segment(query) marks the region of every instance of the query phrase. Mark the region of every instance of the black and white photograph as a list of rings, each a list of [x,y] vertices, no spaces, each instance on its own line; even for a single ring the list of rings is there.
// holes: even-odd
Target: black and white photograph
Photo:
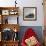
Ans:
[[[24,7],[23,10],[23,19],[27,21],[30,20],[28,21],[33,21],[37,19],[37,8],[35,7]]]

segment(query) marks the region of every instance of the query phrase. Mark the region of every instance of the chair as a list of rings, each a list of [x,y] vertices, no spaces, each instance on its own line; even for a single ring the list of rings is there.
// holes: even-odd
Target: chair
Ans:
[[[35,42],[34,46],[41,46],[41,45],[38,39],[37,40],[37,35],[36,34],[32,28],[28,28],[25,33],[23,38],[22,39],[21,46],[33,46],[33,45],[32,41],[33,43],[32,39],[36,39],[33,41],[38,41],[36,42]]]

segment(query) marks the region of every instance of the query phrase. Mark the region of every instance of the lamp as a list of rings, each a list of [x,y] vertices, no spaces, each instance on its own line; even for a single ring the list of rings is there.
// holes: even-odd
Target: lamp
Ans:
[[[15,0],[15,8],[17,3],[16,1],[18,0]]]

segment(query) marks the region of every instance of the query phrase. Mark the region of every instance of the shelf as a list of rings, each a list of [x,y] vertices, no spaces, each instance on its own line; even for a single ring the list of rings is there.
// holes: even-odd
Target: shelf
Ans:
[[[14,31],[16,28],[17,32],[18,32],[20,28],[18,24],[0,24],[1,30],[0,28],[1,31],[6,28],[12,29]]]
[[[9,9],[7,10],[11,9],[9,10],[13,9],[17,9],[19,7],[0,7],[1,10],[4,10]]]
[[[18,24],[19,23],[18,20],[18,16],[14,16],[10,15],[12,16],[2,16],[2,20],[1,23],[3,24],[7,24],[5,23],[10,24]]]
[[[0,37],[2,37],[0,38],[0,42],[1,43],[0,46],[18,46],[19,39],[18,39],[18,32],[19,32],[20,28],[19,24],[18,24],[18,7],[0,7],[0,22],[1,24],[0,24]],[[14,31],[12,32],[12,31]],[[7,35],[5,36],[5,35]],[[13,22],[14,22],[14,23]],[[5,32],[6,31],[6,32]],[[6,34],[5,34],[6,33]],[[6,38],[7,37],[7,38]]]
[[[13,7],[0,7],[0,14],[3,15],[18,15],[18,6],[17,8]]]
[[[2,41],[5,43],[14,43],[12,42],[16,43],[14,42],[19,42],[19,40],[14,40],[16,41],[9,40],[11,41]]]
[[[18,43],[20,42],[16,41],[15,42],[13,41],[9,42],[2,42],[3,46],[18,46]]]

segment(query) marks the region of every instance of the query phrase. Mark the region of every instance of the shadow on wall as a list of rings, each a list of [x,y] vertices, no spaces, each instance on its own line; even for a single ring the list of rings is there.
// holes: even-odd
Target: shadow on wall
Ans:
[[[42,31],[42,26],[21,26],[20,29],[19,35],[20,43],[22,39],[25,32],[28,28],[32,28],[34,31],[35,32],[36,32],[38,38],[41,43],[43,43],[43,35],[42,37],[43,33],[42,35],[43,29]]]

